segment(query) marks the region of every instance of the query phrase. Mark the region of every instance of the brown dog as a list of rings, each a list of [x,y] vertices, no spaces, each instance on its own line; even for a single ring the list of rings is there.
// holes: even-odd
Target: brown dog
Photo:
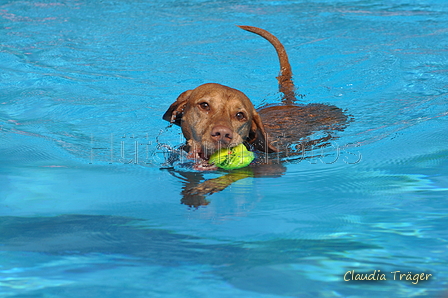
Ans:
[[[163,119],[180,126],[187,141],[184,148],[188,153],[188,157],[196,161],[194,168],[198,170],[216,170],[215,166],[209,165],[207,161],[212,153],[223,147],[233,147],[243,142],[249,150],[270,153],[282,150],[281,146],[287,146],[286,142],[300,139],[319,129],[331,130],[343,128],[337,124],[344,123],[347,118],[339,108],[323,105],[312,105],[302,106],[294,105],[295,97],[295,89],[292,80],[292,72],[285,49],[275,36],[262,29],[248,26],[238,26],[243,29],[257,34],[268,40],[276,49],[280,63],[280,74],[277,78],[279,83],[279,89],[283,96],[281,105],[267,107],[257,112],[248,97],[240,91],[220,84],[210,83],[202,85],[194,89],[183,92],[164,114]],[[265,126],[269,128],[267,132]]]
[[[189,158],[194,159],[199,162],[194,167],[199,170],[214,169],[216,168],[211,166],[206,162],[211,154],[218,149],[226,147],[233,147],[241,143],[246,142],[253,145],[254,149],[263,151],[274,152],[276,149],[268,144],[262,121],[248,97],[243,93],[235,89],[214,83],[208,83],[200,86],[193,90],[189,90],[181,94],[175,103],[173,103],[165,114],[163,118],[181,126],[183,134],[187,140],[187,144],[184,148],[189,154]]]

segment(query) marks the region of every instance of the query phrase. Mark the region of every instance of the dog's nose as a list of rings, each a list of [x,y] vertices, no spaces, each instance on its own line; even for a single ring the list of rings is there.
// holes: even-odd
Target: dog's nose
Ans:
[[[219,125],[218,125],[214,127],[211,132],[212,139],[218,142],[222,142],[226,144],[229,144],[231,141],[233,137],[233,133],[232,130],[225,126]]]

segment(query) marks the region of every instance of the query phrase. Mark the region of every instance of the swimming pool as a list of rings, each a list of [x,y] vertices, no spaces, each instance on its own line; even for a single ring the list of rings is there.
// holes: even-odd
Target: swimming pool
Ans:
[[[447,135],[448,5],[443,1],[300,1],[73,1],[0,1],[0,26],[0,297],[394,297],[440,297],[447,292],[448,160]],[[299,93],[306,95],[301,102],[337,105],[354,119],[324,151],[330,154],[285,162],[286,172],[277,178],[246,178],[207,198],[210,204],[194,209],[180,203],[183,189],[189,181],[174,171],[163,169],[167,146],[175,146],[183,142],[178,128],[169,126],[160,117],[181,92],[207,82],[217,82],[241,90],[258,106],[280,101],[276,79],[278,64],[273,48],[264,40],[233,25],[254,25],[271,31],[286,45]],[[361,282],[359,273],[379,280]],[[219,177],[217,173],[207,173],[203,179]],[[411,279],[424,272],[423,280]]]

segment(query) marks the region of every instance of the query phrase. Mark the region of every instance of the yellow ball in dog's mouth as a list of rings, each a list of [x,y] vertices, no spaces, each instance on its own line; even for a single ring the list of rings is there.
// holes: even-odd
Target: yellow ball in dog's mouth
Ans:
[[[224,148],[217,151],[210,156],[209,163],[226,170],[239,169],[247,166],[254,160],[255,156],[253,152],[247,150],[247,149],[242,143],[232,148]]]

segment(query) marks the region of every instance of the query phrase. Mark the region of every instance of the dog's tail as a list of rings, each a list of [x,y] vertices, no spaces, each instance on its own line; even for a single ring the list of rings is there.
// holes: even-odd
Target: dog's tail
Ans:
[[[269,41],[274,47],[278,55],[279,60],[280,64],[280,73],[277,78],[279,85],[279,92],[283,93],[283,97],[282,101],[286,104],[292,104],[295,100],[295,88],[294,84],[292,80],[292,72],[287,53],[284,47],[280,41],[273,35],[267,31],[263,29],[257,27],[249,26],[237,26],[242,29],[259,35]]]

